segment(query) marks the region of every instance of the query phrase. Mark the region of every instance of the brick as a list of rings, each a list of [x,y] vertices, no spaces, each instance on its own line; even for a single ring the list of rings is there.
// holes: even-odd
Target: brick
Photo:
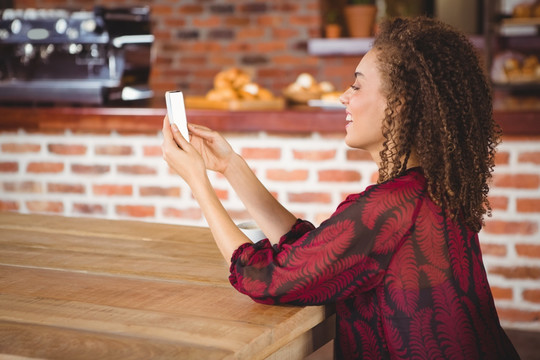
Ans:
[[[14,211],[18,212],[20,210],[19,205],[19,203],[14,201],[1,201],[0,199],[0,211]]]
[[[519,154],[518,158],[518,162],[521,163],[530,163],[538,165],[540,165],[540,152],[527,152]]]
[[[198,220],[202,218],[202,211],[198,208],[179,209],[175,208],[168,207],[163,210],[163,216],[169,218],[176,218],[183,219]]]
[[[481,248],[483,255],[502,257],[505,257],[507,254],[507,248],[505,245],[481,243]]]
[[[534,322],[540,320],[540,311],[531,311],[512,308],[508,308],[498,307],[497,312],[499,316],[502,321],[517,322]]]
[[[247,16],[229,16],[224,19],[224,25],[228,28],[235,27],[246,27],[250,25],[251,21],[249,17]],[[231,31],[233,31],[232,28]]]
[[[484,231],[488,233],[497,234],[509,234],[532,235],[538,233],[538,224],[534,222],[526,221],[512,221],[494,220],[490,220],[485,222]]]
[[[247,39],[259,39],[263,37],[265,33],[265,29],[257,27],[255,28],[250,27],[246,27],[238,30],[236,34],[236,40],[241,41]],[[262,52],[271,52],[285,50],[287,45],[282,42],[268,42],[260,42],[256,45],[255,49]]]
[[[183,56],[180,61],[181,64],[185,66],[194,65],[199,65],[203,66],[207,64],[208,60],[208,56]]]
[[[53,183],[49,183],[47,186],[47,191],[50,193],[70,193],[83,194],[87,191],[85,191],[85,186],[81,184],[67,184]]]
[[[164,16],[171,14],[173,11],[172,7],[169,5],[164,4],[154,3],[151,10],[152,12],[152,16]]]
[[[42,184],[38,182],[30,181],[24,181],[22,182],[7,182],[3,183],[3,190],[7,192],[24,193],[42,193],[43,191]]]
[[[508,208],[509,201],[508,197],[504,196],[489,196],[488,200],[489,198],[490,205],[494,211],[495,209],[499,210],[507,210]]]
[[[140,188],[140,195],[144,197],[156,196],[163,197],[179,197],[181,193],[180,188],[178,187],[169,187],[149,186],[144,186]]]
[[[309,171],[307,170],[290,170],[274,169],[270,169],[266,171],[266,176],[269,180],[280,181],[304,181],[308,179]]]
[[[0,162],[0,172],[9,173],[19,172],[18,171],[19,169],[18,162]]]
[[[535,303],[540,303],[540,289],[525,289],[522,295],[524,300]]]
[[[95,153],[97,155],[123,156],[128,156],[133,154],[133,150],[131,146],[123,145],[103,145],[99,146],[96,146]]]
[[[520,256],[534,258],[540,258],[540,245],[524,244],[516,244],[515,246],[517,254]]]
[[[137,218],[154,217],[155,215],[155,206],[135,205],[117,205],[115,208],[117,214],[123,216],[135,217]]]
[[[211,13],[222,14],[230,14],[234,13],[235,9],[235,6],[231,4],[212,4],[209,9]]]
[[[228,210],[228,212],[230,216],[235,222],[248,220],[252,218],[251,217],[249,213],[245,210]]]
[[[6,143],[1,145],[1,148],[2,152],[7,153],[35,153],[40,152],[41,148],[42,147],[38,144],[28,143]]]
[[[284,20],[282,17],[273,15],[261,15],[257,17],[257,23],[259,26],[268,27],[282,28],[284,24]],[[293,32],[296,34],[299,32]]]
[[[301,160],[316,161],[320,161],[331,160],[335,159],[337,151],[335,150],[318,150],[308,151],[298,150],[294,150],[293,155],[294,159]]]
[[[222,46],[219,42],[211,41],[198,41],[193,47],[192,51],[195,52],[207,53],[210,52],[218,52],[222,51]],[[217,74],[217,71],[213,71],[211,75],[212,77]]]
[[[368,151],[362,150],[347,150],[346,155],[347,160],[352,161],[373,161],[371,155]]]
[[[264,55],[250,54],[251,55],[246,55],[241,57],[241,63],[244,65],[263,65],[269,63],[270,61],[268,57]]]
[[[291,25],[307,27],[319,26],[321,22],[321,20],[320,16],[316,15],[292,15],[294,16],[290,16],[289,23]]]
[[[240,11],[248,13],[263,13],[267,12],[268,8],[268,7],[267,3],[261,2],[251,2],[249,3],[243,4],[239,6]]]
[[[510,154],[507,152],[497,152],[495,156],[495,164],[498,165],[505,165],[509,164]]]
[[[358,171],[352,170],[339,170],[322,170],[318,172],[319,181],[324,182],[357,182],[361,180],[361,175]]]
[[[103,185],[93,185],[93,195],[104,195],[109,196],[113,195],[118,196],[129,196],[133,195],[133,189],[132,185],[118,185],[107,184]]]
[[[230,40],[234,39],[235,35],[235,31],[229,28],[222,28],[220,29],[211,29],[208,33],[207,37],[209,38],[207,39],[220,40]],[[232,25],[230,24],[226,22],[226,25]]]
[[[229,199],[230,195],[229,196],[229,191],[224,189],[218,189],[214,188],[214,190],[217,196],[220,200],[225,200]]]
[[[191,5],[184,5],[179,7],[177,11],[178,12],[182,14],[189,15],[203,14],[204,8],[202,5],[193,5],[189,4]]]
[[[332,202],[331,196],[329,193],[309,192],[305,192],[301,193],[288,193],[288,201],[294,203],[323,203],[328,204]]]
[[[540,212],[540,198],[538,199],[530,198],[532,199],[522,198],[521,199],[517,199],[516,202],[517,211],[520,212],[532,213],[533,212]]]
[[[210,17],[200,18],[195,18],[191,21],[193,21],[193,25],[197,27],[198,28],[202,28],[217,27],[221,25],[222,25],[222,17],[218,16],[208,16]]]
[[[276,40],[279,39],[286,39],[295,38],[299,36],[299,32],[297,29],[285,28],[275,28],[273,29],[272,30],[272,38]],[[263,21],[259,21],[260,26],[267,26],[269,25],[263,23]],[[278,22],[277,19],[276,22]],[[350,75],[350,70],[349,73]]]
[[[56,144],[51,144],[47,146],[50,153],[61,155],[82,155],[86,154],[87,148],[86,146],[82,145],[76,145]]]
[[[50,162],[32,162],[28,164],[26,171],[29,173],[59,173],[63,171],[64,169],[64,164],[62,163]]]
[[[119,165],[117,166],[117,170],[120,174],[141,175],[153,175],[157,174],[157,169],[153,167],[141,165]]]
[[[108,165],[90,165],[75,164],[71,165],[71,172],[75,174],[94,175],[101,175],[110,172],[110,166]]]
[[[277,148],[243,148],[241,152],[242,157],[246,159],[258,159],[275,160],[281,158],[281,149]]]
[[[298,3],[286,2],[272,2],[272,10],[275,11],[282,12],[297,13],[299,10],[299,5]]]
[[[532,174],[495,174],[493,184],[497,187],[511,188],[524,189],[537,189],[540,185],[540,176]]]
[[[492,285],[491,289],[493,297],[497,300],[512,300],[513,296],[513,290],[510,288],[505,288],[493,286]]]
[[[62,202],[46,201],[28,201],[25,203],[27,208],[30,212],[51,213],[62,213],[64,209]]]
[[[106,215],[106,208],[104,205],[96,204],[74,203],[73,206],[72,211],[77,214],[92,215]]]
[[[513,279],[540,279],[540,267],[528,266],[516,266],[512,267],[500,266],[489,267],[489,274],[491,275],[495,274],[500,275],[506,278]]]

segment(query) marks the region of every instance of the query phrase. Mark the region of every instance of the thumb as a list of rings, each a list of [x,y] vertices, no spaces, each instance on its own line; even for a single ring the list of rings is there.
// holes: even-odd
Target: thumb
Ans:
[[[174,122],[171,126],[172,134],[175,141],[178,145],[179,146],[184,150],[189,146],[189,142],[184,138],[177,126]]]

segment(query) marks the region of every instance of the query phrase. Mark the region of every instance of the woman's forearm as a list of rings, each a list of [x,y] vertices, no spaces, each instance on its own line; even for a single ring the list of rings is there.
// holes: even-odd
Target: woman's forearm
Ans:
[[[250,241],[235,224],[219,200],[209,180],[206,177],[192,187],[192,193],[199,204],[210,228],[213,236],[220,251],[228,263],[234,251],[241,245]]]
[[[257,223],[264,233],[272,243],[277,243],[282,235],[289,231],[292,226],[296,221],[296,217],[281,205],[264,186],[255,175],[243,158],[239,155],[235,155],[228,164],[227,168],[223,174],[231,185],[238,196],[245,206],[251,216]]]

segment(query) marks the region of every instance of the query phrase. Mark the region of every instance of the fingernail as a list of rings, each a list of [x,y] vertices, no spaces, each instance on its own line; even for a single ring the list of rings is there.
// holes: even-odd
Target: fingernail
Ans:
[[[171,126],[172,130],[176,132],[180,131],[179,130],[176,124],[173,123]]]

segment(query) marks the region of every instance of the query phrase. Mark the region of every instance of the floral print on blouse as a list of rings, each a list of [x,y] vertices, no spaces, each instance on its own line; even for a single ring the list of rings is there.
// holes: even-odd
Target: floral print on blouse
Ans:
[[[477,233],[470,230],[464,223],[450,219],[430,198],[426,189],[426,181],[420,168],[414,168],[399,177],[381,184],[370,186],[360,194],[349,195],[332,216],[317,228],[307,221],[298,220],[289,232],[273,247],[267,239],[254,244],[245,244],[238,248],[232,256],[230,282],[239,291],[264,304],[283,304],[306,305],[336,304],[336,320],[335,359],[520,359],[500,325],[483,264]]]

